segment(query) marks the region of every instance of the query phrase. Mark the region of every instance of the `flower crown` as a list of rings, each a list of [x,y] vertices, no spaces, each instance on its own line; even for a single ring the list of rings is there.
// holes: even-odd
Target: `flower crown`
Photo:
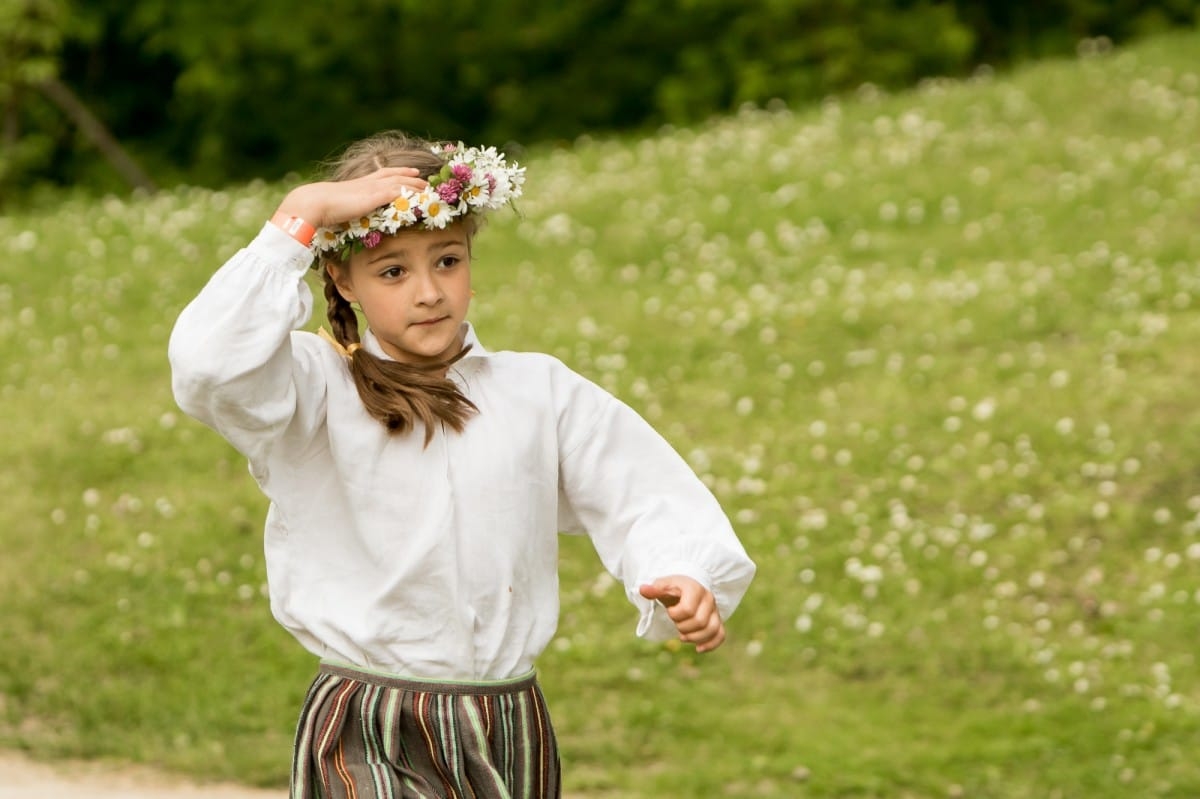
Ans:
[[[310,245],[315,260],[333,252],[346,261],[353,252],[378,246],[384,234],[392,235],[402,228],[421,225],[428,229],[442,229],[454,220],[469,214],[478,214],[508,205],[522,194],[526,168],[507,164],[504,155],[493,148],[467,148],[460,142],[435,145],[431,150],[446,161],[442,169],[428,179],[428,186],[420,192],[403,186],[399,197],[369,214],[346,224],[318,229]]]

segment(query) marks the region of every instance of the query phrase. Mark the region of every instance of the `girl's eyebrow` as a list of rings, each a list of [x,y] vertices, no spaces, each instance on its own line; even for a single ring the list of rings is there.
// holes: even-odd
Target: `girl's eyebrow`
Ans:
[[[367,264],[370,265],[394,256],[402,256],[406,255],[407,251],[402,249],[397,250],[390,250],[378,254],[368,260]]]
[[[466,243],[456,238],[448,238],[433,242],[428,246],[427,251],[442,251],[455,246],[466,246]],[[376,255],[368,260],[367,264],[370,265],[390,257],[402,257],[407,256],[409,252],[407,248],[396,248]]]
[[[457,238],[448,238],[436,241],[431,244],[428,249],[430,251],[448,249],[455,246],[466,246],[465,242]]]

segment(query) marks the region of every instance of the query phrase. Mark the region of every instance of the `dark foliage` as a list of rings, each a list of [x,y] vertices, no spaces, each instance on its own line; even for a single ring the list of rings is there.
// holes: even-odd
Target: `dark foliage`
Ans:
[[[689,124],[749,103],[803,104],[868,82],[894,89],[931,75],[962,75],[984,62],[998,67],[1027,58],[1071,53],[1081,38],[1104,36],[1119,43],[1139,35],[1196,22],[1200,0],[954,0],[577,0],[461,0],[447,5],[407,0],[346,0],[330,5],[277,0],[133,0],[0,0],[0,34],[11,56],[0,58],[0,99],[8,155],[0,155],[0,189],[45,182],[113,188],[120,180],[68,120],[57,114],[18,68],[23,61],[47,62],[161,184],[183,181],[211,185],[252,177],[276,178],[288,171],[304,171],[348,141],[381,129],[402,128],[426,136],[505,144],[571,139],[585,132],[643,129],[667,123]],[[29,20],[43,32],[31,38]]]

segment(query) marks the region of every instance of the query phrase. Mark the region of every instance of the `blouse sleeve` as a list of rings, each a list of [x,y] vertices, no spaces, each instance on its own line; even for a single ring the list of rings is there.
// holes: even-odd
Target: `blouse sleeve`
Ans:
[[[603,564],[625,587],[627,597],[641,612],[637,635],[657,640],[676,637],[677,631],[661,605],[641,597],[638,586],[675,573],[695,579],[712,591],[723,620],[730,618],[757,570],[734,532],[718,501],[672,446],[632,409],[588,380],[572,373],[570,389],[562,394],[559,415],[560,467],[560,496],[569,506],[560,518],[575,521],[588,534]]]
[[[312,295],[303,277],[312,259],[308,249],[268,222],[253,241],[224,264],[180,314],[171,335],[168,349],[175,400],[185,412],[215,429],[249,460],[256,479],[265,479],[268,452],[282,435],[308,437],[321,423],[324,413],[325,381],[317,349],[307,345],[306,338],[321,343],[310,334],[292,333],[311,317]]]

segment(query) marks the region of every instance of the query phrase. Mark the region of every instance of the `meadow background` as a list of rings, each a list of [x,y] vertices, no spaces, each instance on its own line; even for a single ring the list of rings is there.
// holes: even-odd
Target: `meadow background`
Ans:
[[[1200,678],[1195,653],[1200,624],[1200,419],[1194,400],[1200,377],[1200,34],[1179,32],[1115,50],[1104,40],[1083,40],[1078,56],[891,93],[870,87],[808,107],[769,105],[650,135],[594,138],[522,153],[530,174],[519,218],[496,216],[477,242],[473,320],[488,348],[548,350],[621,396],[659,428],[713,488],[761,569],[722,649],[710,657],[633,638],[634,613],[582,539],[563,540],[561,630],[539,665],[561,738],[567,788],[574,797],[1192,797],[1200,795]],[[293,722],[315,664],[268,616],[260,535],[264,504],[236,452],[174,407],[164,349],[175,315],[218,265],[252,237],[288,186],[287,181],[92,199],[0,217],[0,346],[4,347],[0,449],[0,744],[37,755],[144,761],[200,777],[278,786],[286,780]]]

